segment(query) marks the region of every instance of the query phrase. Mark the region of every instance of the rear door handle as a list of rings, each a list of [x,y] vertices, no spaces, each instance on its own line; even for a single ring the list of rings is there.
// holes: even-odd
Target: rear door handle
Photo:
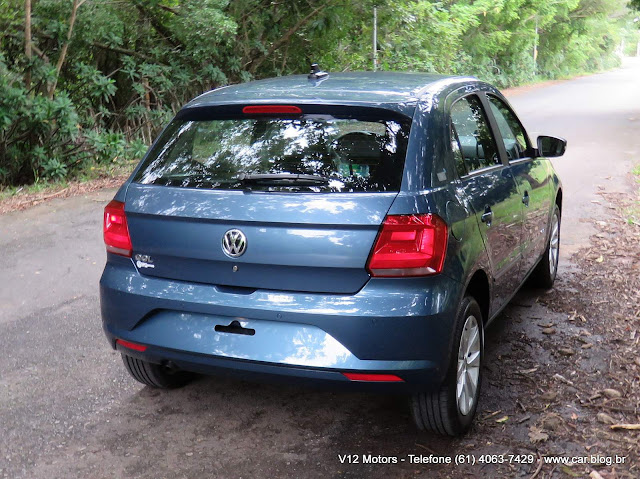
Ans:
[[[522,199],[523,204],[527,207],[529,206],[530,201],[530,197],[528,191],[526,191]]]
[[[492,220],[493,214],[489,206],[485,210],[485,211],[481,217],[482,222],[487,224],[487,226],[490,226]]]

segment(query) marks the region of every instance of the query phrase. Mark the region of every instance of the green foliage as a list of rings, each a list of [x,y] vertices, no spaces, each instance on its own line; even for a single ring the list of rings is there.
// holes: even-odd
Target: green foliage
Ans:
[[[24,0],[0,0],[0,123],[0,186],[75,176],[91,165],[109,165],[140,157],[160,130],[186,101],[209,89],[257,78],[306,72],[313,61],[330,71],[372,69],[372,12],[378,6],[378,68],[385,70],[409,70],[471,75],[505,86],[520,84],[536,78],[554,78],[612,67],[619,61],[615,51],[621,43],[636,43],[638,33],[626,8],[626,0],[362,0],[353,3],[342,0],[290,0],[282,3],[269,0],[179,0],[81,1],[75,22],[70,30],[73,0],[38,0],[32,4],[32,59],[25,56]],[[639,0],[631,0],[631,5],[640,8]],[[539,54],[534,61],[534,44]]]
[[[52,100],[42,95],[32,95],[23,87],[22,76],[9,68],[4,57],[0,55],[0,184],[11,184],[21,182],[33,182],[42,177],[64,177],[77,162],[76,153],[82,148],[79,144],[78,116],[69,97],[63,91]]]

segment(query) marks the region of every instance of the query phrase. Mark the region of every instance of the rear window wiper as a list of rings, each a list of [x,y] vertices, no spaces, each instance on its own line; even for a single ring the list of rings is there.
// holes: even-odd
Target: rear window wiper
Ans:
[[[241,174],[236,179],[246,186],[253,185],[308,185],[326,185],[329,183],[329,179],[323,176],[303,174],[279,173],[271,173],[267,174]]]
[[[190,185],[202,185],[206,184],[210,185],[234,183],[238,181],[234,179],[234,180],[222,178],[218,178],[205,173],[197,173],[187,172],[185,173],[179,173],[163,175],[155,180],[154,183],[162,182],[177,183],[185,183],[185,186]]]

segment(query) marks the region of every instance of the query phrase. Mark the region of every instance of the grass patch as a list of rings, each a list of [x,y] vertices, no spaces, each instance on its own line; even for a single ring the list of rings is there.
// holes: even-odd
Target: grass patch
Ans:
[[[53,182],[47,181],[40,181],[30,185],[18,186],[10,186],[0,190],[0,201],[19,195],[26,195],[42,193],[51,192],[66,188],[68,185],[68,181],[57,181]]]
[[[53,194],[68,187],[73,181],[77,182],[86,183],[106,178],[115,178],[125,176],[132,172],[139,160],[135,160],[127,161],[119,160],[107,164],[95,165],[82,170],[73,177],[62,180],[52,181],[39,180],[32,184],[19,186],[9,186],[4,188],[0,188],[0,202],[15,197],[43,194]]]
[[[626,208],[625,215],[626,220],[629,225],[633,225],[640,226],[640,186],[636,193],[636,198],[632,200],[631,204]],[[640,163],[633,168],[631,172],[635,177],[636,183],[640,184]]]

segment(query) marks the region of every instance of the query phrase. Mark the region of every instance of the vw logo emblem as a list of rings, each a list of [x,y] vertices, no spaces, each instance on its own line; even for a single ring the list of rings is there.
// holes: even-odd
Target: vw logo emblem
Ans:
[[[241,231],[237,229],[231,229],[225,233],[222,239],[222,248],[224,253],[231,258],[236,258],[241,256],[245,253],[247,246],[247,240],[245,234]]]

